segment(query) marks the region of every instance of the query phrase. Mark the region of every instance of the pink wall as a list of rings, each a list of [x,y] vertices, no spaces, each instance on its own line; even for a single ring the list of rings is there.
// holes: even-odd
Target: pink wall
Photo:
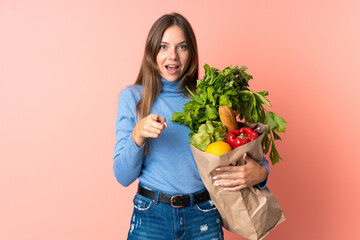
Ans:
[[[285,161],[271,168],[269,187],[277,197],[288,219],[269,235],[268,240],[289,239],[360,239],[360,233],[356,229],[360,210],[358,143],[359,130],[357,124],[360,114],[356,101],[359,93],[360,31],[359,2],[354,0],[334,1],[219,1],[156,1],[121,1],[79,0],[75,1],[1,0],[0,5],[0,147],[0,239],[54,240],[73,239],[125,239],[130,221],[132,198],[136,188],[136,183],[125,189],[117,183],[112,172],[112,165],[117,97],[121,89],[134,81],[138,71],[146,35],[152,23],[162,14],[177,11],[186,16],[193,25],[198,40],[201,67],[205,62],[220,69],[228,65],[246,65],[255,79],[250,83],[253,90],[269,90],[273,111],[288,120],[287,132],[278,147]],[[226,231],[226,240],[243,239]]]

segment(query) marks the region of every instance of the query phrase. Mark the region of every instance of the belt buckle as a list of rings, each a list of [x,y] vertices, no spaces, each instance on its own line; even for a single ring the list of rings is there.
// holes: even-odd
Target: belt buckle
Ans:
[[[175,199],[173,198],[180,197],[184,196],[180,194],[179,194],[177,195],[175,195],[171,197],[170,202],[171,206],[175,208],[179,208],[184,207],[182,205],[178,206],[179,205],[174,205],[174,203]]]

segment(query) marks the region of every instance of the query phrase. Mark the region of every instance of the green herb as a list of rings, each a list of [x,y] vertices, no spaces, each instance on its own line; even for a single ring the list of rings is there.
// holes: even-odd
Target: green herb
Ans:
[[[186,103],[182,112],[175,112],[172,116],[172,121],[188,126],[192,132],[188,135],[191,137],[199,131],[200,126],[208,121],[219,122],[218,106],[227,105],[233,109],[240,120],[249,123],[262,123],[270,126],[265,134],[262,144],[264,155],[270,151],[270,158],[273,165],[279,162],[281,158],[275,146],[275,140],[281,140],[280,136],[276,133],[285,132],[286,125],[286,121],[279,116],[265,108],[265,106],[270,106],[270,102],[264,97],[268,95],[268,91],[256,92],[250,91],[248,81],[254,78],[245,72],[248,69],[244,66],[238,68],[237,66],[231,67],[227,67],[221,71],[215,68],[211,68],[206,64],[204,65],[205,73],[204,78],[197,81],[197,88],[195,94],[188,90],[192,96],[192,100]]]

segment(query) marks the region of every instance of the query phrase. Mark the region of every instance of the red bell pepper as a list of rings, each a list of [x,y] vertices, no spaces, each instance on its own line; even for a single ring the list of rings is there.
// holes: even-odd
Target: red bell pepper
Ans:
[[[230,145],[233,149],[245,144],[256,139],[258,136],[258,134],[252,130],[253,129],[246,127],[244,127],[238,130],[232,130],[228,132],[226,138],[226,142],[230,144]]]

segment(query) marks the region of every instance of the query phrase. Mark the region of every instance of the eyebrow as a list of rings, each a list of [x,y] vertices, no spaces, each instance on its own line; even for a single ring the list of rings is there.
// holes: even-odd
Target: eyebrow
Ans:
[[[185,44],[186,44],[186,41],[183,41],[179,43],[176,45]],[[167,44],[168,45],[170,43],[162,41],[161,44]]]

